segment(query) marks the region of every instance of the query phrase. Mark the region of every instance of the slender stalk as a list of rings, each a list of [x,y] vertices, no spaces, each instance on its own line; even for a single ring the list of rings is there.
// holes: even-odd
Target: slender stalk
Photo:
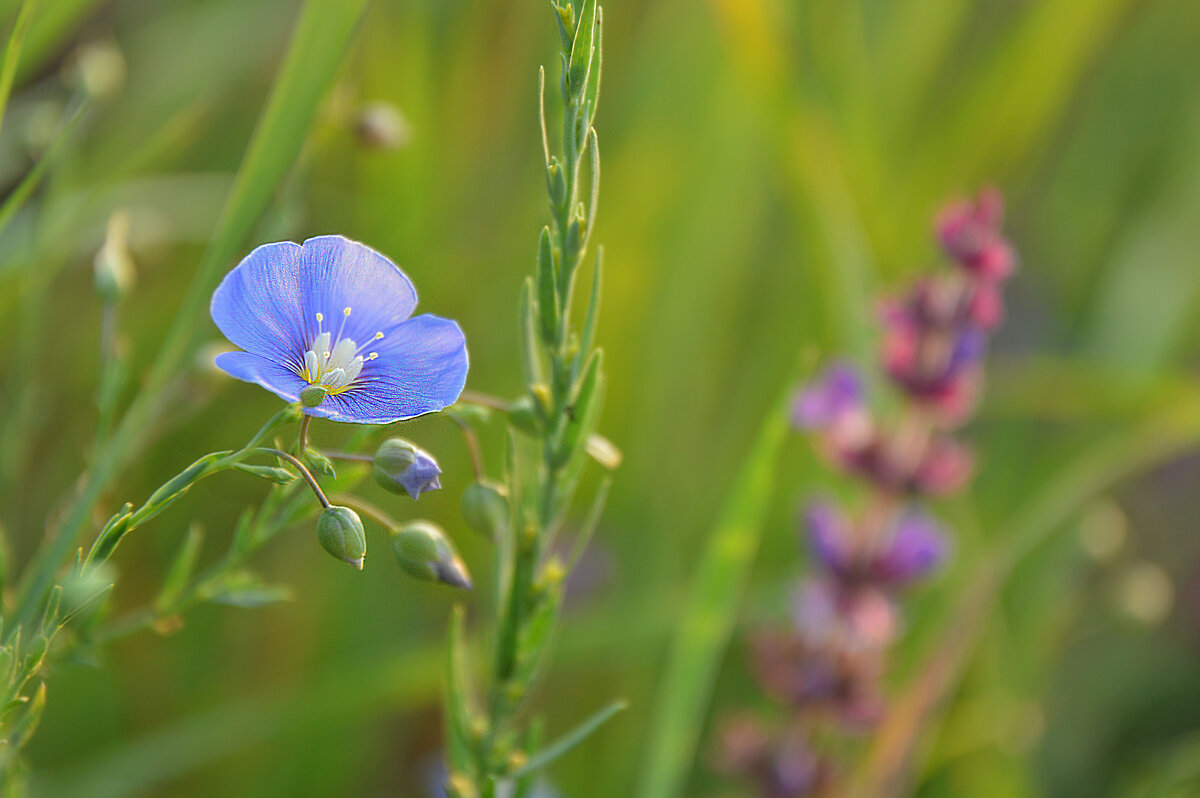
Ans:
[[[288,462],[298,470],[320,503],[323,508],[328,508],[332,505],[309,470],[299,459],[288,453],[270,447],[259,447],[256,451],[272,454]]]
[[[497,410],[504,411],[508,409],[509,403],[498,397],[482,392],[466,389],[461,394],[459,398],[461,401]]]
[[[373,463],[375,458],[370,455],[349,452],[337,451],[323,451],[320,453],[329,458],[333,459],[356,462]]]
[[[551,0],[561,35],[563,119],[559,154],[552,153],[545,121],[545,72],[539,73],[539,100],[550,218],[539,239],[536,274],[526,282],[521,301],[521,339],[528,394],[536,421],[520,428],[535,439],[536,449],[514,439],[507,477],[511,516],[495,560],[499,590],[496,641],[487,682],[486,727],[482,736],[455,719],[474,717],[471,697],[451,683],[447,706],[450,764],[447,792],[454,798],[490,798],[502,792],[501,782],[512,782],[514,797],[525,798],[532,782],[520,764],[527,756],[515,747],[531,740],[523,730],[521,709],[546,658],[551,630],[558,615],[564,566],[546,555],[575,493],[589,435],[594,431],[603,391],[602,357],[592,348],[599,283],[599,265],[582,335],[575,331],[571,319],[576,279],[594,222],[599,186],[598,141],[593,126],[599,87],[602,16],[595,0],[571,3]],[[510,411],[511,404],[490,395],[468,390],[461,400],[497,410]],[[483,474],[483,459],[473,436],[462,423],[478,478]],[[589,162],[587,202],[581,202],[581,163]],[[547,762],[553,757],[540,757],[531,761]]]
[[[302,453],[306,452],[308,448],[308,430],[313,416],[305,414],[302,418],[298,436],[298,451]]]
[[[376,505],[351,494],[338,493],[332,497],[337,504],[349,507],[371,518],[382,527],[391,532],[399,528],[401,524]]]
[[[481,481],[485,476],[485,467],[482,452],[477,435],[474,430],[468,423],[453,415],[446,416],[458,427],[462,434],[470,454],[475,481]]]

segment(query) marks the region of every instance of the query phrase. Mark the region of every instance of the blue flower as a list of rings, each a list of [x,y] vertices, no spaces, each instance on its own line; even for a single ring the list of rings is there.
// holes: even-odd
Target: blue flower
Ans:
[[[290,402],[304,400],[306,414],[343,422],[384,424],[436,411],[454,403],[464,387],[469,362],[463,333],[454,321],[427,314],[409,318],[417,303],[416,291],[407,276],[387,258],[368,247],[335,234],[308,239],[302,246],[288,241],[258,246],[225,277],[212,296],[211,314],[215,323],[230,341],[245,351],[219,354],[215,365],[237,379],[258,384]]]

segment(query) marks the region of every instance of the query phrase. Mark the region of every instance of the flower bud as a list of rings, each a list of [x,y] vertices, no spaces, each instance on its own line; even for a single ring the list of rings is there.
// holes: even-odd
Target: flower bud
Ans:
[[[497,540],[508,522],[509,508],[504,487],[489,480],[484,480],[470,485],[463,493],[461,507],[464,519],[470,528],[489,539]]]
[[[324,476],[330,479],[336,479],[336,471],[332,461],[326,456],[315,450],[310,448],[304,454],[304,459],[312,472],[316,475]]]
[[[377,450],[374,459],[374,474],[377,482],[388,491],[395,493],[408,493],[415,501],[423,491],[440,489],[439,476],[441,471],[435,459],[428,453],[406,440],[399,438],[392,438],[383,442]]]
[[[420,579],[439,582],[464,589],[471,589],[472,585],[466,566],[456,552],[446,535],[437,525],[427,521],[413,521],[393,531],[393,550],[400,568],[411,576]]]
[[[403,148],[408,145],[412,138],[412,125],[402,112],[394,104],[384,101],[373,101],[365,104],[359,109],[355,124],[355,133],[363,146],[371,149],[382,150],[395,150]]]
[[[317,535],[322,546],[333,556],[362,570],[366,551],[365,533],[359,516],[352,510],[343,506],[330,506],[323,511],[317,522]]]
[[[64,77],[68,84],[94,98],[105,98],[117,92],[125,84],[127,70],[124,55],[114,40],[101,40],[91,42],[79,48],[69,63]]]
[[[94,280],[97,293],[105,303],[114,303],[118,301],[130,291],[135,281],[134,263],[128,247],[129,217],[128,212],[118,211],[109,216],[105,240],[94,260]]]

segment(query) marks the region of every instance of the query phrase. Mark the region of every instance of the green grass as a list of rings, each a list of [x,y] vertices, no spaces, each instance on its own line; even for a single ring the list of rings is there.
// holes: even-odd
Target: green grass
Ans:
[[[712,531],[797,352],[872,354],[872,300],[934,261],[929,220],[941,198],[993,181],[1010,197],[1009,231],[1023,253],[1008,322],[995,347],[988,403],[966,435],[979,443],[981,472],[971,496],[937,509],[963,533],[954,573],[915,596],[894,680],[901,692],[943,635],[963,584],[1010,546],[1027,551],[996,599],[911,762],[926,797],[1119,795],[1111,785],[1152,785],[1153,763],[1179,749],[1200,722],[1200,690],[1177,674],[1195,655],[1184,604],[1165,626],[1143,629],[1120,614],[1119,583],[1129,564],[1149,560],[1166,568],[1182,597],[1200,549],[1194,539],[1192,374],[1200,352],[1195,211],[1200,200],[1200,10],[1189,0],[1071,2],[614,0],[605,7],[604,185],[595,240],[605,242],[605,306],[598,332],[609,377],[602,431],[626,453],[584,569],[593,580],[566,611],[554,666],[537,697],[551,741],[617,695],[630,707],[548,768],[565,796],[633,795],[649,750],[661,753],[660,795],[714,796],[727,787],[707,767],[711,714],[755,703],[739,644],[748,625],[782,615],[787,581],[801,567],[793,530],[796,502],[824,484],[803,442],[786,443],[766,480],[776,483],[753,561],[748,546],[734,571],[706,553]],[[0,516],[16,563],[27,562],[48,531],[65,526],[85,541],[124,499],[136,500],[203,452],[238,445],[276,406],[269,395],[193,366],[192,347],[218,339],[204,312],[213,282],[255,242],[339,231],[393,255],[421,289],[421,309],[461,320],[472,351],[471,387],[507,396],[519,391],[515,306],[544,207],[536,110],[536,68],[557,44],[541,3],[398,3],[189,0],[41,3],[30,25],[0,137],[0,180],[16,188],[34,161],[24,142],[41,100],[67,100],[57,69],[81,39],[109,33],[126,54],[129,78],[121,94],[90,109],[0,232],[0,329],[15,355],[0,381]],[[452,595],[405,580],[381,559],[357,575],[331,564],[304,527],[276,539],[258,560],[267,578],[294,587],[295,601],[254,611],[204,607],[175,635],[136,635],[109,648],[100,670],[69,662],[56,667],[41,728],[30,749],[39,796],[418,794],[438,745],[441,656]],[[202,564],[223,552],[238,514],[262,495],[254,481],[222,476],[203,484],[121,546],[117,609],[152,598],[193,519],[205,526]],[[91,262],[109,213],[130,208],[139,281],[122,314],[130,380],[118,400],[134,421],[95,451],[98,306],[91,292]],[[448,529],[475,575],[491,554],[455,518],[470,466],[454,429],[443,421],[416,421],[403,431],[440,456],[446,489],[423,497],[418,509]],[[1130,538],[1115,564],[1093,564],[1074,543],[1077,510],[1099,493],[1117,498],[1130,518]],[[413,126],[410,144],[396,152],[364,149],[353,134],[354,109],[374,98],[397,103]],[[1007,706],[1038,707],[1042,732],[1019,746],[988,735]],[[671,654],[675,632],[700,607],[717,619],[694,648]],[[74,480],[89,462],[108,470],[79,487]],[[316,425],[316,440],[339,444],[344,431]],[[22,4],[0,2],[6,32]],[[466,618],[468,640],[480,641],[479,619]]]

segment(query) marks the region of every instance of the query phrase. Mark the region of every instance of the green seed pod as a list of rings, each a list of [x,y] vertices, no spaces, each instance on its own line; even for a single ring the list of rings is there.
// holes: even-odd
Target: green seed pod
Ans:
[[[331,555],[362,570],[366,551],[365,533],[359,516],[352,510],[343,506],[330,506],[323,511],[317,522],[317,533],[319,542]]]
[[[498,540],[509,519],[509,509],[504,486],[489,480],[483,480],[469,486],[463,493],[461,507],[464,519],[470,528],[491,540]]]
[[[464,589],[470,589],[472,584],[466,567],[441,528],[431,522],[418,520],[406,524],[393,532],[393,550],[400,568],[411,576],[420,579],[439,582]]]

